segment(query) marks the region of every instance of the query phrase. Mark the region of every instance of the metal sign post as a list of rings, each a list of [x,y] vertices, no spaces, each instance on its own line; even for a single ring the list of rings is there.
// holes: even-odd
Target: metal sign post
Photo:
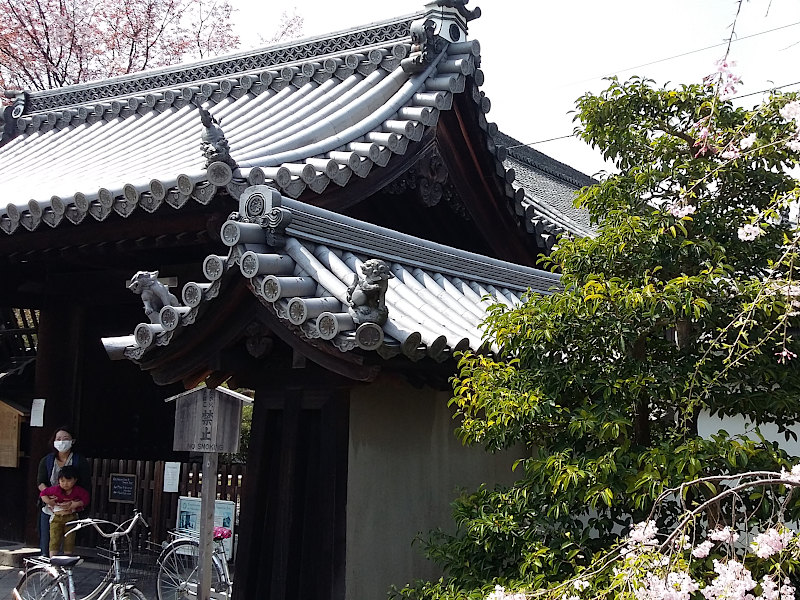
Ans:
[[[196,600],[210,600],[213,544],[214,514],[216,495],[218,452],[234,453],[238,451],[241,424],[242,404],[250,398],[224,388],[197,388],[167,399],[176,402],[175,424],[173,449],[177,451],[202,452],[203,456],[200,517],[199,522],[199,587]]]

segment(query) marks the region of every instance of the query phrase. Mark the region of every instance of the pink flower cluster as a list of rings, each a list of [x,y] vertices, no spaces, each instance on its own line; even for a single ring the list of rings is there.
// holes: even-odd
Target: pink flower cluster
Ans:
[[[720,97],[725,98],[732,96],[738,91],[738,86],[741,82],[741,78],[733,73],[732,68],[736,66],[735,61],[730,61],[723,59],[716,62],[716,71],[704,77],[703,82],[709,86],[716,86]]]
[[[783,348],[781,352],[774,353],[778,358],[778,363],[784,363],[793,359],[797,357],[797,354],[793,352],[786,348]]]
[[[650,545],[654,542],[658,531],[655,521],[651,520],[647,520],[634,525],[628,537],[629,543],[637,544]]]
[[[708,534],[709,539],[721,543],[735,544],[739,537],[739,534],[729,526],[715,529]]]
[[[737,233],[738,236],[741,241],[752,241],[761,236],[764,232],[759,226],[752,224],[746,224],[738,228]]]
[[[682,219],[691,215],[696,212],[696,207],[691,204],[683,204],[675,203],[668,206],[668,211],[671,215],[677,219]]]
[[[668,573],[665,579],[653,574],[649,574],[646,579],[643,587],[634,590],[634,594],[637,600],[690,600],[691,594],[699,589],[697,582],[686,572],[677,571]]]
[[[513,593],[507,592],[503,586],[496,585],[494,591],[487,596],[486,600],[527,600],[526,594],[519,592]]]
[[[780,478],[798,483],[800,483],[800,464],[792,467],[791,471],[787,471],[783,467],[780,473]]]
[[[793,121],[795,125],[795,131],[792,137],[787,142],[787,147],[794,152],[800,152],[800,101],[791,101],[782,107],[779,111],[780,115],[787,121]]]
[[[751,545],[755,554],[760,558],[764,559],[779,553],[787,547],[794,537],[794,533],[786,528],[781,531],[775,528],[770,528],[757,535]]]
[[[753,596],[747,593],[758,585],[749,570],[739,561],[732,559],[725,562],[714,560],[714,571],[718,574],[711,583],[701,590],[702,595],[708,600],[752,600]]]

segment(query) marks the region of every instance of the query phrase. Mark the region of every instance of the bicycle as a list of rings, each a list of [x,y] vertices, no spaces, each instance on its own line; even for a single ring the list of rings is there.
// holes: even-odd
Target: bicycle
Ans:
[[[199,581],[199,533],[193,530],[180,529],[169,532],[172,540],[162,549],[157,562],[158,568],[156,587],[158,600],[184,600],[196,598]],[[231,530],[221,527],[216,527],[213,534],[214,546],[211,563],[212,567],[210,598],[217,600],[228,600],[232,591],[232,583],[223,541],[231,537]]]
[[[128,536],[139,521],[147,528],[148,524],[140,512],[135,511],[132,518],[119,525],[108,521],[88,518],[74,521],[66,535],[72,534],[84,527],[93,526],[103,538],[110,539],[112,567],[96,588],[87,595],[79,599],[76,595],[72,569],[83,560],[78,556],[54,556],[50,558],[42,557],[27,559],[25,570],[12,593],[13,600],[103,600],[107,598],[114,600],[147,600],[146,596],[132,584],[124,581],[121,554],[118,548],[119,541]],[[115,529],[109,533],[104,532],[102,526],[111,525]]]

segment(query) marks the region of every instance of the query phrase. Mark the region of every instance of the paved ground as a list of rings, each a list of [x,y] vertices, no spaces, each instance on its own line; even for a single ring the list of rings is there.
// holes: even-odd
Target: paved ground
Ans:
[[[83,597],[95,588],[102,580],[106,571],[105,565],[87,561],[74,569],[73,576],[78,597]],[[21,571],[20,567],[14,567],[0,566],[0,600],[12,600],[12,591],[18,580]],[[137,581],[137,585],[149,600],[155,600],[156,596],[153,577],[144,577]]]

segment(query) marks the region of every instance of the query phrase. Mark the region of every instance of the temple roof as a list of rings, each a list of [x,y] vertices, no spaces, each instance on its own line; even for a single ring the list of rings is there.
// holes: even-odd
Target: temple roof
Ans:
[[[204,282],[188,282],[183,288],[181,305],[162,308],[155,323],[140,323],[132,335],[103,340],[112,357],[125,357],[145,363],[165,347],[180,345],[182,333],[218,316],[214,303],[225,305],[228,293],[244,277],[251,293],[295,334],[315,343],[329,344],[341,351],[376,351],[383,359],[402,354],[416,361],[425,356],[442,361],[458,350],[487,350],[480,325],[492,304],[516,307],[528,291],[549,294],[560,286],[558,276],[548,272],[477,255],[383,228],[280,196],[279,192],[266,186],[252,186],[240,197],[240,209],[222,226],[221,237],[230,250],[227,256],[209,255],[203,263]],[[351,294],[357,282],[364,279],[364,264],[373,258],[384,262],[391,274],[384,300],[389,314],[384,323],[360,322],[353,315]]]
[[[558,233],[592,234],[581,214],[571,207],[571,195],[592,180],[538,153],[506,151],[507,140],[485,116],[491,104],[479,88],[483,81],[478,41],[466,40],[466,27],[455,9],[436,9],[440,28],[463,27],[457,39],[444,45],[412,43],[412,25],[432,13],[416,14],[338,33],[246,53],[18,97],[22,115],[15,123],[16,133],[0,150],[0,228],[7,233],[79,223],[89,215],[100,222],[114,214],[127,217],[139,209],[152,213],[167,204],[178,210],[188,202],[208,203],[219,193],[237,199],[248,185],[268,184],[290,198],[302,197],[309,202],[330,188],[344,188],[378,170],[388,168],[414,144],[436,131],[438,120],[461,98],[472,105],[482,140],[478,140],[495,169],[490,173],[513,214],[549,249]],[[230,148],[230,160],[216,160],[200,151],[201,136],[214,138],[218,130]],[[203,126],[197,106],[203,106],[219,124],[219,130]]]

